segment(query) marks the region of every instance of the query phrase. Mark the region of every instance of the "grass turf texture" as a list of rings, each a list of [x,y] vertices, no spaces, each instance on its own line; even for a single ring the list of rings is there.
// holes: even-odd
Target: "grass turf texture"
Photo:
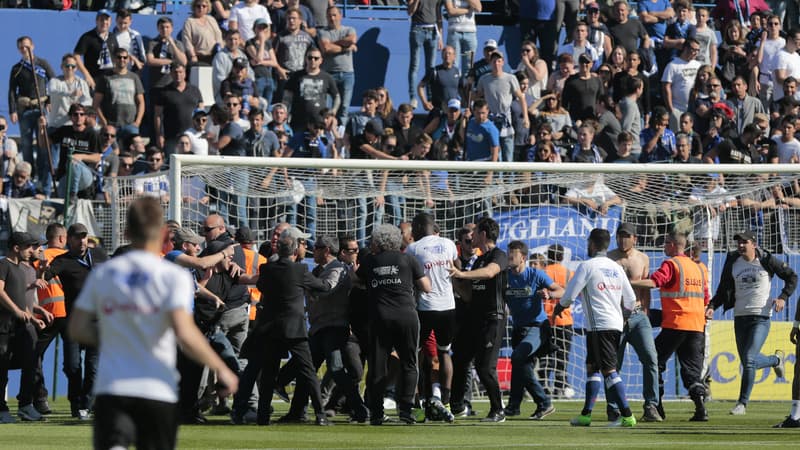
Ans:
[[[346,416],[333,418],[334,427],[317,427],[309,425],[233,426],[224,416],[208,416],[209,424],[201,426],[182,426],[179,431],[178,448],[195,449],[329,448],[478,448],[542,447],[583,449],[592,448],[679,448],[726,449],[764,447],[775,448],[798,448],[800,429],[771,429],[773,425],[783,420],[789,408],[789,402],[752,402],[745,416],[732,416],[728,414],[734,402],[709,402],[710,421],[706,423],[687,422],[693,411],[692,402],[670,402],[665,404],[668,420],[662,423],[640,423],[633,429],[606,428],[605,403],[598,402],[592,426],[588,428],[571,427],[567,422],[580,411],[581,402],[555,402],[557,411],[540,422],[528,420],[534,406],[527,400],[523,405],[522,414],[501,424],[481,424],[480,419],[487,411],[488,403],[475,403],[480,415],[469,418],[457,418],[456,424],[434,423],[407,425],[394,423],[377,426],[346,423]],[[81,422],[69,417],[69,408],[65,398],[50,404],[54,411],[43,423],[21,423],[0,425],[0,446],[7,449],[82,449],[91,447],[91,422]],[[273,417],[275,421],[289,406],[277,399],[273,403],[277,410]],[[641,413],[641,405],[637,403],[631,406],[639,417]]]

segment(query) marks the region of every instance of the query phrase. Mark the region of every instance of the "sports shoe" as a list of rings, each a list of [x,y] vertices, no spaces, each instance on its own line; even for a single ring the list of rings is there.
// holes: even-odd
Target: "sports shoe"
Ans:
[[[0,424],[8,424],[15,423],[16,419],[12,416],[8,410],[3,410],[5,411],[0,411]]]
[[[634,416],[632,415],[628,417],[621,417],[607,426],[611,427],[634,427],[637,422]]]
[[[398,412],[398,417],[400,421],[404,423],[409,425],[417,423],[416,415],[413,410],[402,410]]]
[[[49,405],[48,401],[46,397],[34,400],[33,404],[35,409],[42,415],[48,415],[52,413],[52,411]]]
[[[257,413],[254,409],[249,409],[243,414],[238,414],[233,411],[230,413],[232,423],[240,425],[247,424],[253,424],[257,423]]]
[[[704,407],[703,409],[696,409],[694,414],[689,420],[689,421],[694,422],[707,422],[708,420],[708,415],[707,411]]]
[[[500,423],[505,422],[506,418],[505,413],[504,415],[503,411],[500,411],[491,413],[486,417],[482,419],[481,418],[481,422],[488,423]]]
[[[397,408],[397,404],[395,400],[389,397],[385,397],[383,401],[383,406],[384,410],[390,410],[395,409]]]
[[[34,408],[32,404],[28,404],[23,406],[20,406],[17,412],[17,416],[23,421],[41,421],[45,418]]]
[[[776,350],[774,355],[778,358],[778,364],[774,368],[775,373],[777,378],[784,378],[785,372],[785,356],[784,352],[780,350]]]
[[[506,406],[503,411],[505,416],[508,417],[512,417],[519,416],[521,413],[519,408],[518,407]]]
[[[90,416],[89,411],[88,409],[75,409],[72,413],[72,417],[78,419],[82,421],[90,420]]]
[[[773,426],[773,428],[800,428],[800,420],[794,419],[791,418],[791,416],[787,416],[785,420]]]
[[[287,403],[290,403],[290,399],[285,387],[276,387],[274,390],[274,394],[280,398],[282,400]]]
[[[656,409],[661,418],[665,420],[667,416],[663,407],[663,403],[659,402],[659,403],[660,404],[656,405]]]
[[[579,415],[575,417],[573,417],[570,421],[570,425],[573,426],[580,426],[587,427],[591,425],[591,416],[589,415]]]
[[[429,405],[431,409],[435,412],[438,419],[444,421],[448,423],[452,423],[455,421],[455,417],[451,411],[437,398],[436,398],[431,401]]]
[[[211,415],[222,416],[226,416],[230,414],[231,410],[229,406],[228,407],[227,402],[223,402],[216,405],[212,408]]]
[[[607,420],[610,422],[614,422],[618,420],[621,416],[621,414],[619,410],[614,408],[608,407],[607,408]]]
[[[643,422],[663,422],[663,419],[659,413],[655,405],[646,405],[644,408],[644,413],[640,420]]]
[[[314,424],[317,426],[333,426],[333,423],[330,421],[328,419],[324,414],[321,414],[316,416]]]
[[[731,409],[730,412],[731,415],[741,416],[746,414],[746,405],[741,403],[737,403],[734,408]]]
[[[370,419],[370,425],[382,425],[385,423],[389,423],[393,422],[393,420],[384,414],[382,417],[377,417],[371,416]]]
[[[409,104],[412,108],[413,109],[417,109],[418,104],[418,100],[416,98],[412,98],[411,100],[410,98]]]
[[[459,410],[452,410],[452,414],[456,417],[468,417],[472,415],[474,415],[470,408],[468,406],[464,406],[463,409]]]
[[[286,414],[286,415],[280,417],[275,423],[282,424],[308,424],[308,418],[304,416],[298,416]]]
[[[555,408],[552,404],[547,407],[543,407],[539,406],[535,411],[529,418],[532,420],[541,420],[545,417],[555,412]]]

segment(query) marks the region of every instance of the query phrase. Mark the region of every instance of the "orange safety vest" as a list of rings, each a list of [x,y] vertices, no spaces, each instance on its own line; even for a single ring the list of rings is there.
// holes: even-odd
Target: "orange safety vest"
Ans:
[[[54,318],[62,318],[67,316],[66,311],[63,287],[58,277],[53,277],[48,283],[46,288],[37,289],[37,293],[39,304],[42,308],[53,314]],[[52,248],[48,248],[43,251],[46,259],[50,264],[56,256],[66,253],[66,249]],[[37,259],[34,263],[34,266],[38,271],[40,262]]]
[[[705,328],[705,297],[707,278],[700,266],[685,255],[674,256],[668,261],[674,265],[676,276],[667,285],[660,288],[662,311],[662,328],[689,331],[703,332]]]
[[[266,258],[255,251],[250,249],[242,248],[245,256],[245,273],[248,275],[255,275],[259,273],[259,267],[267,262]],[[255,287],[250,287],[249,289],[251,301],[251,306],[249,314],[249,320],[256,320],[256,312],[255,303],[260,302],[261,296],[261,292]]]
[[[543,301],[544,309],[550,321],[551,326],[569,326],[573,325],[574,321],[571,310],[571,306],[564,310],[560,317],[554,319],[552,315],[554,308],[560,299],[551,299]],[[574,273],[559,263],[554,263],[545,267],[545,271],[553,282],[565,288]]]

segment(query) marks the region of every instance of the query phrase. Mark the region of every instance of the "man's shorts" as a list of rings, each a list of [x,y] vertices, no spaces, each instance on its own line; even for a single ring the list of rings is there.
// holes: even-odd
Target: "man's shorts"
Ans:
[[[616,330],[603,330],[601,331],[591,331],[586,333],[587,345],[587,362],[593,365],[595,370],[616,370],[617,358],[617,351],[621,337],[621,332]]]
[[[455,322],[456,314],[455,309],[442,311],[419,311],[420,329],[420,342],[425,342],[433,331],[435,335],[436,344],[438,348],[442,349],[447,348],[451,345],[454,336],[456,320]]]
[[[175,449],[176,441],[178,425],[178,404],[135,397],[119,396],[101,394],[96,397],[95,404],[94,435],[94,448],[130,447],[154,449]]]

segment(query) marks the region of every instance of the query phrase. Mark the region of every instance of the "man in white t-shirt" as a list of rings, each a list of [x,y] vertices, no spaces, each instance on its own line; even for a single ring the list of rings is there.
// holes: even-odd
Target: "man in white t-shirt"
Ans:
[[[773,137],[773,140],[776,144],[775,153],[770,155],[770,163],[780,164],[795,163],[800,163],[800,142],[794,136],[796,130],[795,123],[796,116],[788,115],[783,118],[781,122],[781,127],[782,135]]]
[[[666,108],[670,111],[670,129],[675,130],[679,129],[679,121],[682,114],[688,111],[690,93],[693,87],[696,75],[701,63],[695,59],[700,49],[700,44],[693,38],[685,38],[681,53],[672,60],[666,67],[661,79],[665,104]]]
[[[427,213],[421,213],[414,217],[411,224],[414,241],[407,248],[405,252],[416,257],[424,269],[424,273],[431,281],[432,290],[427,293],[418,293],[418,311],[420,322],[420,343],[424,343],[430,336],[432,331],[435,335],[437,353],[439,360],[438,382],[434,383],[431,377],[431,359],[425,359],[423,369],[425,383],[425,395],[429,402],[428,406],[435,418],[439,418],[451,423],[455,420],[454,416],[445,405],[449,404],[453,370],[452,361],[449,353],[454,335],[456,322],[455,299],[448,267],[460,266],[457,249],[455,243],[436,234],[434,217]]]
[[[766,108],[771,104],[775,87],[774,72],[777,67],[779,54],[786,44],[784,38],[780,37],[781,25],[781,20],[775,15],[766,17],[766,39],[762,38],[759,42],[759,76],[756,85],[756,89],[759,93],[759,97]]]
[[[789,76],[800,80],[800,54],[796,53],[800,45],[800,29],[793,29],[787,37],[785,47],[779,52],[773,78],[774,82],[774,88],[773,99],[777,101],[784,97],[783,83]]]
[[[175,447],[177,434],[177,392],[176,353],[179,344],[187,355],[214,371],[227,390],[237,390],[238,379],[215,353],[195,325],[190,310],[194,295],[194,284],[187,270],[162,259],[160,255],[165,228],[162,208],[157,198],[145,197],[133,201],[127,213],[127,237],[131,240],[133,250],[92,271],[71,313],[68,331],[70,338],[83,345],[99,346],[99,365],[94,389],[96,396],[95,405],[94,448],[153,448],[170,449]]]
[[[255,37],[254,24],[257,19],[264,19],[267,24],[271,26],[272,22],[267,8],[259,3],[258,0],[245,0],[244,2],[237,5],[231,9],[228,26],[230,30],[236,28],[239,32],[243,41],[247,41]]]

